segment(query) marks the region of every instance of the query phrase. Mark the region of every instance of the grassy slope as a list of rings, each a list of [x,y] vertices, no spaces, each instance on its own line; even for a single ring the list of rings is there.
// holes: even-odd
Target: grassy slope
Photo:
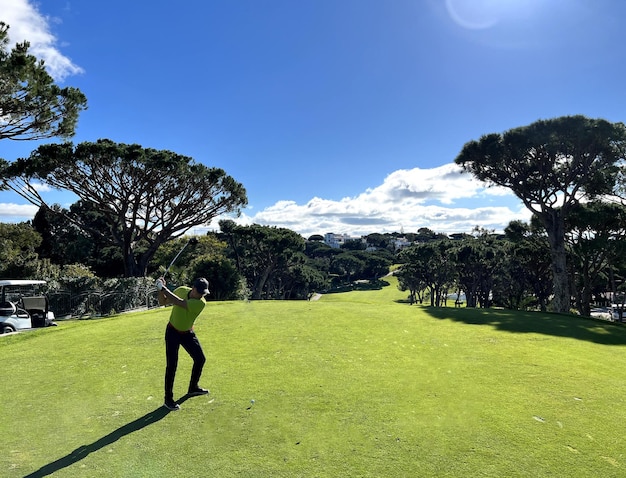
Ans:
[[[0,426],[3,450],[0,462],[0,476],[104,476],[115,477],[190,476],[250,477],[423,476],[529,476],[625,476],[626,462],[622,447],[625,418],[626,370],[623,366],[626,328],[569,317],[495,311],[409,307],[393,284],[384,290],[328,295],[315,302],[242,302],[212,303],[195,328],[209,358],[202,383],[211,389],[212,395],[184,400],[181,412],[165,413],[162,407],[163,333],[169,312],[161,310],[94,321],[63,322],[60,327],[0,338],[0,355],[3,359],[2,386],[5,410]],[[191,363],[183,351],[176,386],[179,395],[185,392]]]

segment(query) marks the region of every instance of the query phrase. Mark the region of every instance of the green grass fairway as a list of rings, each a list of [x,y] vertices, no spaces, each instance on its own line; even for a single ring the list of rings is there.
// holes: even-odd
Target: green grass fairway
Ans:
[[[3,418],[0,422],[1,446],[0,477],[290,477],[626,477],[626,327],[566,316],[504,311],[408,306],[392,277],[389,286],[379,290],[331,294],[310,302],[275,301],[210,303],[195,327],[208,359],[201,384],[211,389],[211,395],[184,400],[178,413],[163,409],[164,329],[170,311],[163,309],[99,320],[62,322],[60,327],[1,337]],[[179,398],[185,392],[192,362],[182,350],[175,390]]]

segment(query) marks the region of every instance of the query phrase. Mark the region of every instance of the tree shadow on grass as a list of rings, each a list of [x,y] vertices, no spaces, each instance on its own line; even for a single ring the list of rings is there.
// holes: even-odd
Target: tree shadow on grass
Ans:
[[[434,318],[462,322],[475,325],[487,325],[502,331],[521,334],[530,333],[577,339],[605,345],[626,345],[626,329],[623,325],[602,320],[575,316],[566,314],[512,311],[497,309],[449,308],[424,307],[423,310]]]
[[[25,476],[25,478],[38,478],[47,476],[76,463],[87,457],[88,455],[101,449],[132,433],[140,430],[161,420],[170,413],[170,410],[162,406],[141,417],[117,429],[107,435],[88,445],[84,445],[71,452],[67,455],[53,462],[43,466],[38,470],[30,474]],[[185,395],[176,402],[180,404],[190,398],[190,395]]]

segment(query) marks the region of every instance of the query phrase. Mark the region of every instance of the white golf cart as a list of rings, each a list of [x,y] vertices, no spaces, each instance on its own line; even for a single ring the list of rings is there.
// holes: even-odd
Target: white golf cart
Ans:
[[[55,317],[53,312],[49,310],[47,296],[40,291],[47,282],[42,280],[0,280],[0,334],[14,332],[20,330],[58,325],[54,323]]]

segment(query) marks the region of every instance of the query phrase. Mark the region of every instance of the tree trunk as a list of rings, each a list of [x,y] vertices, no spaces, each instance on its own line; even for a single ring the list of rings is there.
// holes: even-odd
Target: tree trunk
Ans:
[[[271,265],[266,266],[262,272],[257,278],[256,282],[254,286],[253,296],[253,300],[257,300],[261,299],[263,290],[270,274],[273,268],[273,264],[269,264]]]
[[[592,298],[591,287],[588,285],[583,288],[581,295],[581,302],[580,306],[579,311],[582,316],[591,317],[591,304]]]
[[[554,312],[565,313],[569,312],[570,308],[570,300],[569,279],[566,262],[565,234],[564,222],[560,214],[554,214],[546,228],[551,249],[551,253],[553,278],[553,297],[552,308]]]
[[[132,248],[127,244],[125,244],[124,251],[124,272],[125,277],[134,277],[136,272],[136,263],[133,252]]]
[[[435,287],[433,286],[429,286],[430,292],[430,303],[431,307],[434,307],[435,305]]]

